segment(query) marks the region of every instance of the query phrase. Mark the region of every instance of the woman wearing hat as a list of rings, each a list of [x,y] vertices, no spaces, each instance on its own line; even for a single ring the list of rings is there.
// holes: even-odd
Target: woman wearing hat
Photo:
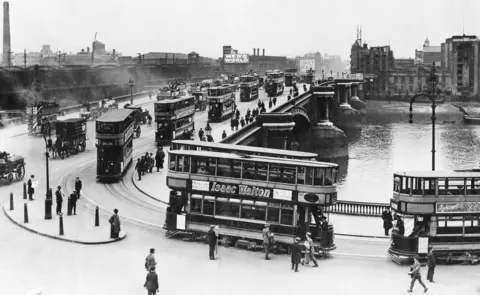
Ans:
[[[120,220],[118,214],[118,209],[114,209],[114,214],[110,217],[109,222],[111,225],[111,238],[117,239],[119,238],[119,234],[121,230],[121,225]]]

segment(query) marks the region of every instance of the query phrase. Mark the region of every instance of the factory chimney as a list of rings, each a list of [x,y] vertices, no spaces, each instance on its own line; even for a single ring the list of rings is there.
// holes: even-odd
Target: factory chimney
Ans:
[[[265,49],[262,49],[262,56],[265,56]]]
[[[3,63],[5,66],[9,66],[10,64],[11,47],[10,32],[9,9],[9,3],[4,1],[3,6],[3,10],[4,14],[3,21]]]
[[[113,51],[113,55],[112,53],[114,59],[116,56],[116,52],[114,48]]]
[[[253,56],[255,56],[255,48],[253,48]]]
[[[260,55],[259,52],[259,48],[257,48],[257,54],[255,55],[259,56]]]

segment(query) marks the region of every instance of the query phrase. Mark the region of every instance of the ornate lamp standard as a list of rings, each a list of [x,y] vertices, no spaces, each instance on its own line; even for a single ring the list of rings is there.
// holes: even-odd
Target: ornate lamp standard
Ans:
[[[133,105],[133,93],[134,81],[130,78],[128,82],[129,88],[130,86],[131,94],[131,105]]]
[[[415,98],[423,96],[427,97],[432,103],[431,107],[432,109],[432,118],[431,116],[432,126],[432,171],[435,171],[435,131],[436,113],[435,115],[436,103],[435,98],[437,90],[436,86],[438,83],[438,78],[435,74],[436,72],[435,68],[435,64],[433,61],[433,65],[430,74],[429,78],[429,82],[431,82],[431,89],[429,89],[425,92],[418,93],[411,97],[407,95],[410,99],[409,116],[409,123],[412,124],[413,122],[413,103],[415,102]]]
[[[52,148],[53,142],[52,144],[51,135],[51,127],[50,122],[47,121],[43,127],[44,129],[42,133],[45,143],[46,171],[46,188],[45,211],[45,215],[44,219],[48,220],[53,218],[52,217],[51,209],[52,205],[52,195],[51,190],[49,184],[49,148]],[[48,135],[48,140],[47,138]]]

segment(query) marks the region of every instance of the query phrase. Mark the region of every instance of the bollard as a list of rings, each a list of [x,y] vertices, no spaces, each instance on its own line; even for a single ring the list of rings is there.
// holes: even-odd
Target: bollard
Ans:
[[[10,211],[13,211],[14,209],[13,194],[14,193],[10,193]]]
[[[27,204],[26,202],[24,205],[24,223],[29,223],[28,213]]]
[[[23,184],[23,199],[26,200],[27,198],[27,186],[25,181]]]
[[[60,236],[64,235],[63,217],[63,215],[61,212],[59,215],[59,235],[62,235]]]
[[[96,206],[95,215],[95,226],[99,226],[99,208],[100,207]]]

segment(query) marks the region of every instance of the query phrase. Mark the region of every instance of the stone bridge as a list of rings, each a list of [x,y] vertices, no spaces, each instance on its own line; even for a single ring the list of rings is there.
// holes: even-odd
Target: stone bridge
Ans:
[[[311,86],[310,90],[274,108],[271,112],[258,115],[256,120],[237,131],[220,142],[225,143],[269,147],[269,148],[288,149],[314,152],[318,154],[318,160],[329,160],[348,157],[348,141],[343,129],[354,128],[360,128],[362,115],[365,111],[365,105],[359,98],[363,81],[342,79],[317,83]]]

